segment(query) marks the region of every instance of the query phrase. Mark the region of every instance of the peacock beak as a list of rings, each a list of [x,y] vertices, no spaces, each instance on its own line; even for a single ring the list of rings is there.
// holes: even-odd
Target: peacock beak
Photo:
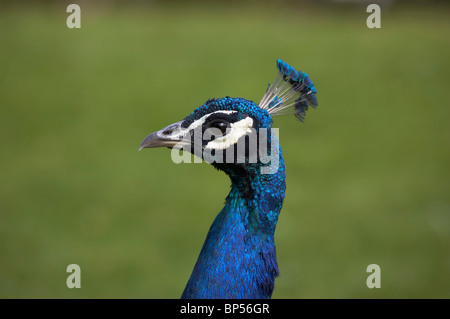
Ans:
[[[144,148],[168,147],[171,148],[178,146],[182,146],[187,129],[180,126],[183,121],[179,121],[181,122],[174,123],[156,132],[152,133],[146,137],[144,139],[141,143],[139,147],[139,151]]]

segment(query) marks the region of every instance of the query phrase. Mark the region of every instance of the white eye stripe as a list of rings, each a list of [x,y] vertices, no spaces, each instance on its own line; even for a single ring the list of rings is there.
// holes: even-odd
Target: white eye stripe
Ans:
[[[189,131],[197,128],[202,125],[206,120],[206,119],[215,114],[230,114],[237,113],[237,111],[232,110],[234,111],[219,110],[205,115],[199,119],[195,121],[191,124],[189,126],[187,129]]]
[[[230,128],[225,136],[219,137],[209,142],[205,147],[207,149],[225,149],[232,145],[236,144],[240,138],[248,133],[252,133],[253,120],[250,116],[235,123],[230,123]]]

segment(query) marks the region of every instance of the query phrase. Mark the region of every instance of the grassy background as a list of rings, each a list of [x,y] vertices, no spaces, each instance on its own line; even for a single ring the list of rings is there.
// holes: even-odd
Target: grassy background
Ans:
[[[273,298],[384,298],[450,297],[450,154],[449,145],[450,11],[445,7],[394,7],[382,9],[382,29],[367,29],[365,8],[333,10],[323,7],[286,7],[240,6],[202,7],[157,6],[97,7],[82,3],[82,29],[68,29],[64,23],[68,15],[64,6],[1,7],[0,21],[0,298],[112,298],[178,298],[185,286],[211,222],[221,208],[229,188],[229,179],[206,164],[178,165],[171,162],[168,149],[136,151],[144,136],[184,117],[208,98],[230,95],[258,101],[276,74],[275,61],[278,57],[309,73],[318,88],[319,109],[308,112],[305,126],[290,116],[276,118],[287,167],[287,195],[275,235],[281,276],[277,280]],[[72,263],[81,265],[81,289],[66,288],[66,266]],[[381,265],[381,289],[366,288],[366,267],[373,263]]]

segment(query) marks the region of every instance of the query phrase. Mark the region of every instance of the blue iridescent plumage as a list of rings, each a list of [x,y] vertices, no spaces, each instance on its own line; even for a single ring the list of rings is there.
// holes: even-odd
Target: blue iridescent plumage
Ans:
[[[196,109],[184,119],[146,137],[139,149],[164,146],[182,149],[203,157],[206,151],[215,153],[210,163],[217,169],[225,172],[231,179],[231,190],[226,199],[225,205],[212,224],[181,298],[270,298],[274,289],[275,279],[279,273],[274,238],[275,229],[285,196],[286,176],[284,161],[278,139],[272,133],[272,115],[284,114],[289,108],[302,121],[309,106],[317,106],[316,89],[306,73],[299,71],[278,59],[277,64],[279,74],[275,82],[270,85],[259,105],[246,99],[226,97],[219,99],[211,99]],[[244,139],[251,140],[251,132],[255,132],[258,138],[255,150],[245,143],[244,162],[236,161],[234,156],[239,150],[239,143]],[[204,133],[211,128],[217,129],[218,135],[199,142],[194,140],[192,133],[197,129]],[[267,150],[271,162],[263,161],[260,152],[265,144],[260,141],[267,143]],[[217,155],[218,151],[230,156],[234,160],[230,162],[219,161]],[[194,147],[200,147],[202,152],[198,153],[194,152]],[[251,160],[253,152],[257,153],[256,161]],[[263,170],[272,166],[275,161],[277,165],[271,170]]]

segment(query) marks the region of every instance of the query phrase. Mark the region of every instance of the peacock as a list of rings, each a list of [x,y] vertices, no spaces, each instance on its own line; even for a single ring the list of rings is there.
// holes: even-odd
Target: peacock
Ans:
[[[268,86],[259,104],[242,98],[225,97],[217,99],[210,99],[182,120],[146,136],[138,148],[169,147],[172,151],[172,157],[180,154],[193,154],[211,164],[217,169],[225,172],[231,178],[231,190],[226,198],[225,205],[213,221],[191,275],[181,297],[188,299],[231,298],[242,299],[270,299],[274,289],[275,279],[279,274],[274,237],[277,221],[284,201],[286,185],[285,181],[286,175],[285,166],[276,131],[272,126],[272,115],[293,114],[302,122],[309,107],[317,107],[316,88],[306,73],[298,70],[278,58],[277,63],[278,74],[274,82]]]

